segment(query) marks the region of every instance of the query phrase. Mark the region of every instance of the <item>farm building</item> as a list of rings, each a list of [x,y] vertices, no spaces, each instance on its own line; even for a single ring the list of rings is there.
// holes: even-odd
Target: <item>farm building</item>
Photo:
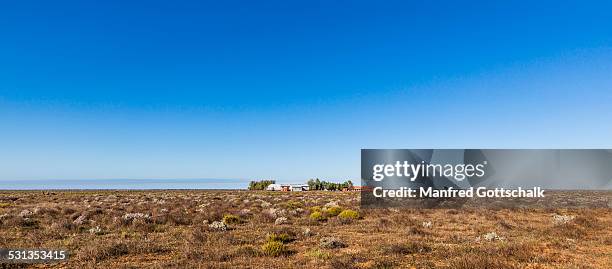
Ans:
[[[280,184],[271,184],[266,187],[266,190],[271,191],[281,191],[282,189],[282,185]]]
[[[292,191],[307,191],[309,190],[309,186],[304,184],[290,184],[289,187],[290,187],[289,190]]]
[[[309,186],[305,184],[271,184],[267,186],[266,190],[271,191],[307,191],[309,190]]]

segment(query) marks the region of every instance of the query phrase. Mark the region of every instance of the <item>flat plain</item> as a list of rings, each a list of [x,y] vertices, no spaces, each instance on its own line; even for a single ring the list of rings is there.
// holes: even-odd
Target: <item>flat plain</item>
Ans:
[[[389,208],[385,209],[360,209],[360,195],[356,192],[332,192],[198,191],[0,191],[0,248],[42,248],[67,250],[70,256],[67,262],[48,264],[0,264],[4,268],[305,268],[612,268],[612,210],[609,206],[604,208],[494,209],[482,208],[426,209]],[[577,192],[564,195],[564,201],[611,201],[612,192]]]

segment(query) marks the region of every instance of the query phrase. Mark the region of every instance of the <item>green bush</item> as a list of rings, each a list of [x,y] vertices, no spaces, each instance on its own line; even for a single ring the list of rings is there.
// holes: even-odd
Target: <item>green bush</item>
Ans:
[[[322,210],[320,206],[312,206],[314,207],[310,207],[310,212],[321,212],[321,210]]]
[[[337,206],[335,206],[328,208],[326,211],[327,215],[332,216],[336,216],[340,214],[343,211],[341,207]]]
[[[326,218],[320,211],[316,211],[312,213],[311,212],[310,216],[309,216],[311,220],[319,221],[323,221],[327,219]]]
[[[264,190],[271,184],[275,184],[275,181],[273,180],[262,180],[260,181],[250,181],[248,189],[251,190]]]
[[[297,201],[290,201],[286,203],[285,206],[288,209],[294,209],[301,208],[303,206],[302,203],[301,203]]]
[[[268,242],[276,242],[287,243],[293,241],[294,239],[292,236],[286,233],[277,234],[275,233],[271,233],[273,234],[268,234],[267,239]]]
[[[289,254],[289,251],[287,247],[281,242],[275,241],[265,243],[262,247],[262,250],[263,254],[267,256],[271,256],[275,257]]]
[[[314,249],[307,252],[306,255],[313,258],[322,260],[326,260],[330,259],[332,255],[328,252],[318,249]]]
[[[241,220],[239,216],[230,214],[225,214],[223,218],[223,222],[226,224],[236,224],[241,223]]]
[[[347,210],[342,211],[338,216],[340,219],[345,220],[354,220],[359,218],[360,217],[358,212],[356,211],[347,209]]]

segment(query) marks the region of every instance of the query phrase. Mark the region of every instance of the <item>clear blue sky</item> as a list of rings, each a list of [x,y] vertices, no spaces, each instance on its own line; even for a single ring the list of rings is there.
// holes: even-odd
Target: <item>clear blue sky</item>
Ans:
[[[612,6],[603,2],[525,1],[446,3],[439,1],[188,1],[7,1],[0,8],[0,180],[33,179],[130,178],[272,178],[295,181],[313,177],[334,179],[359,178],[360,148],[612,148]]]

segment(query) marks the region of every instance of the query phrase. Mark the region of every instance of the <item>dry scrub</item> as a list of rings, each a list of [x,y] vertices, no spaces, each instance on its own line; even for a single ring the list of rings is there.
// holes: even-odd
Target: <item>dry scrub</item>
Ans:
[[[335,192],[305,192],[297,193],[254,191],[112,191],[40,192],[0,192],[0,245],[4,247],[67,249],[71,255],[68,262],[47,266],[69,268],[117,268],[131,267],[154,268],[443,268],[612,268],[612,217],[610,209],[436,209],[428,210],[406,209],[359,209],[359,193]],[[610,194],[586,195],[576,193],[580,199],[610,199]]]

